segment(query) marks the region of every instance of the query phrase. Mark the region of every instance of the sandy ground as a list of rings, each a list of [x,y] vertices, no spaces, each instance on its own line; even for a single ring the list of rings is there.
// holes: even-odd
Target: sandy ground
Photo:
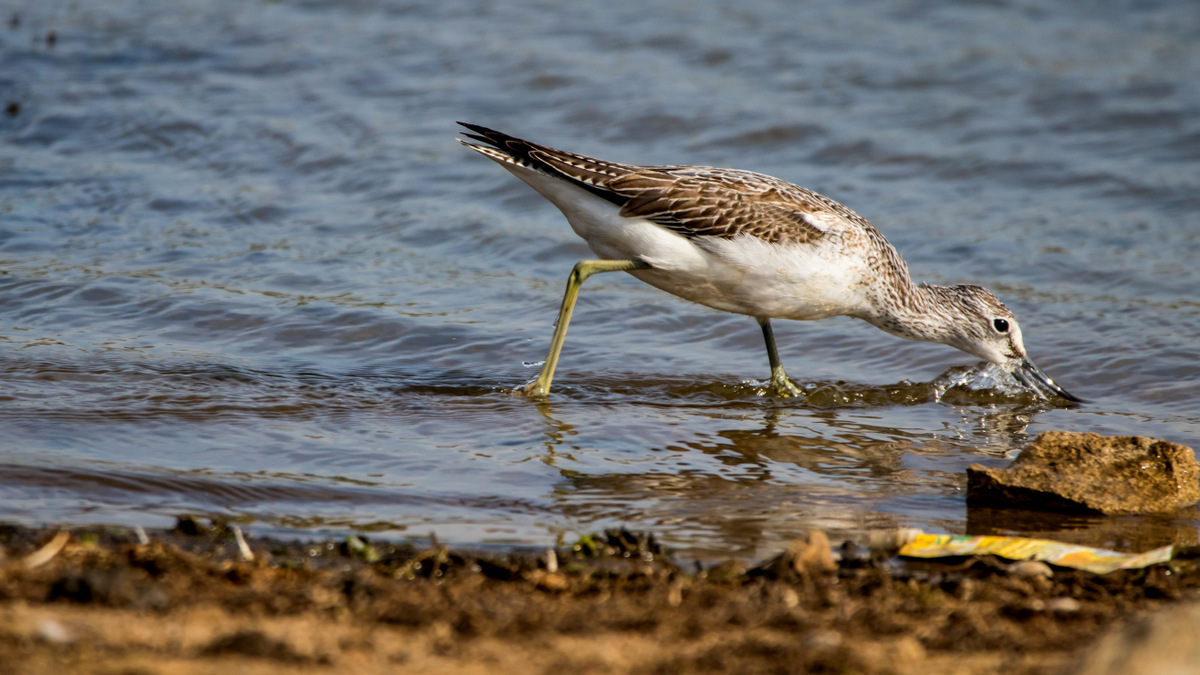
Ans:
[[[244,560],[230,530],[184,520],[176,530],[151,532],[145,544],[131,531],[79,528],[57,538],[58,531],[0,526],[0,671],[16,673],[273,673],[349,671],[367,673],[878,673],[1076,673],[1103,636],[1160,611],[1200,600],[1200,574],[1194,559],[1105,575],[983,558],[959,558],[938,563],[912,561],[846,548],[836,564],[820,534],[773,560],[750,566],[729,563],[703,570],[679,568],[647,537],[615,532],[554,553],[496,555],[388,544],[247,540],[255,559]]]

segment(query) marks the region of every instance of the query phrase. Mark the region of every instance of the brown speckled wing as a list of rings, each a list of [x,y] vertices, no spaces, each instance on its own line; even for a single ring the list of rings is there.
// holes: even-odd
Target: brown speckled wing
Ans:
[[[826,235],[817,216],[829,211],[826,199],[797,186],[756,173],[704,167],[646,167],[609,180],[604,186],[630,198],[620,209],[624,216],[645,218],[686,236],[712,236],[726,238],[747,234],[772,243],[800,243],[813,242]]]
[[[696,166],[640,166],[610,162],[537,144],[480,126],[463,124],[474,133],[465,135],[492,147],[469,146],[498,160],[522,165],[569,181],[617,205],[622,216],[644,218],[687,237],[711,237],[730,238],[745,234],[778,244],[814,242],[827,234],[823,226],[831,215],[861,220],[858,216],[838,203],[795,185],[765,175],[744,171]]]
[[[615,163],[565,151],[540,146],[529,155],[573,180],[593,186],[611,190],[609,183],[638,169],[636,166]]]

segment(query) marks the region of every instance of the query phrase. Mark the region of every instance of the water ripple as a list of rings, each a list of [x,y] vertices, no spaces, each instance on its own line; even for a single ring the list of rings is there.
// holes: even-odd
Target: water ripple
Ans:
[[[402,536],[436,530],[443,540],[544,545],[558,535],[613,525],[661,528],[671,543],[702,555],[764,555],[811,526],[849,537],[894,524],[961,531],[990,526],[963,508],[961,471],[970,462],[1001,463],[1047,428],[1158,436],[1194,445],[1200,435],[1200,312],[1196,303],[1200,164],[1198,15],[1188,5],[1008,7],[887,1],[870,13],[832,1],[668,4],[616,2],[559,8],[517,4],[326,2],[237,3],[226,0],[62,4],[17,0],[18,24],[0,33],[0,225],[0,515],[17,519],[142,522],[187,508],[285,532],[362,528]],[[755,322],[683,303],[619,274],[592,278],[583,290],[550,399],[537,402],[512,394],[544,356],[566,276],[576,260],[592,255],[545,200],[454,142],[453,119],[483,122],[533,139],[619,161],[737,166],[782,176],[844,201],[872,220],[901,251],[918,281],[988,285],[1019,315],[1032,358],[1090,405],[1070,410],[1035,399],[962,354],[941,346],[901,342],[853,319],[775,325],[782,358],[806,395],[795,401],[764,396],[767,361]]]

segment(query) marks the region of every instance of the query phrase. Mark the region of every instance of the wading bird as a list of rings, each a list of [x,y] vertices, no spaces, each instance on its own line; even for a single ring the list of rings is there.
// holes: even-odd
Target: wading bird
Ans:
[[[772,390],[779,396],[795,396],[801,393],[785,374],[775,343],[770,319],[818,320],[841,315],[862,319],[897,337],[946,344],[1005,368],[1042,398],[1055,395],[1073,403],[1082,401],[1059,386],[1027,357],[1017,319],[989,290],[973,285],[942,286],[914,283],[901,256],[872,224],[846,206],[814,192],[770,176],[747,171],[688,165],[642,166],[610,162],[543,146],[477,125],[459,123],[471,131],[460,142],[503,166],[560,209],[573,229],[601,259],[579,261],[571,272],[550,349],[539,375],[522,390],[530,396],[547,396],[580,286],[592,274],[622,270],[661,290],[714,309],[751,316],[761,325],[770,366]]]

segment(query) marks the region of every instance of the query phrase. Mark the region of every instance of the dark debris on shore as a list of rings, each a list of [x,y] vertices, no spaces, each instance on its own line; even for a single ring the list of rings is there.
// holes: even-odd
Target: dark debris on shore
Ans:
[[[89,628],[75,628],[72,639],[54,642],[19,617],[36,607],[49,612],[82,607],[161,621],[201,607],[266,625],[304,617],[344,630],[397,631],[409,636],[387,655],[345,636],[334,645],[251,627],[232,632],[215,625],[207,642],[178,647],[171,658],[191,664],[208,659],[248,658],[286,670],[298,664],[356,664],[370,671],[372,659],[427,664],[427,672],[454,672],[481,658],[515,658],[530,640],[543,644],[533,661],[554,672],[585,657],[574,644],[581,638],[616,649],[600,672],[941,672],[990,672],[1000,664],[1014,672],[1062,672],[1108,629],[1173,603],[1200,598],[1200,574],[1193,559],[1103,575],[981,556],[920,562],[843,545],[838,561],[820,532],[757,566],[729,562],[707,568],[683,569],[651,536],[615,530],[584,538],[570,546],[535,552],[483,553],[349,537],[342,541],[306,542],[251,538],[243,549],[232,527],[182,517],[174,529],[146,533],[120,528],[71,528],[67,537],[54,530],[0,525],[0,610],[11,614],[0,630],[0,659],[30,657],[34,672],[50,672],[82,654],[112,656],[116,666],[139,651],[137,645],[88,642]],[[655,646],[647,655],[628,645],[644,640]],[[144,645],[156,654],[168,647]]]

